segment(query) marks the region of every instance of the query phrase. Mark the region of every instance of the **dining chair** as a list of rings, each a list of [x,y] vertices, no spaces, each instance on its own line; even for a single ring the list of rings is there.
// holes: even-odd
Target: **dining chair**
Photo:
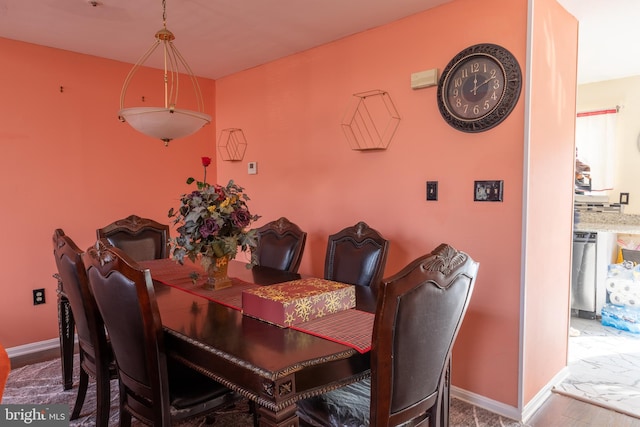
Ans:
[[[4,390],[11,368],[11,364],[10,359],[3,345],[0,342],[0,401],[1,403]]]
[[[475,282],[479,264],[468,255],[446,244],[441,244],[429,254],[416,259],[396,274],[383,281],[379,290],[373,328],[370,378],[325,394],[298,402],[298,413],[301,426],[361,426],[368,420],[370,426],[425,425],[441,427],[448,426],[451,351],[468,306]]]
[[[337,233],[329,236],[325,258],[324,279],[357,285],[366,286],[377,285],[382,278],[388,253],[389,243],[380,233],[363,222],[359,222],[353,226],[345,228]]]
[[[291,222],[285,217],[281,217],[262,226],[257,229],[258,239],[258,243],[254,251],[258,261],[258,265],[274,268],[280,270],[297,273],[299,268],[306,241],[307,233],[303,231],[295,224]]]
[[[142,218],[136,215],[131,215],[125,218],[117,220],[110,224],[96,230],[98,239],[105,238],[110,242],[110,244],[121,249],[135,261],[140,261],[167,258],[169,255],[169,225],[160,223],[148,218]]]
[[[130,427],[133,417],[144,423],[158,427],[167,426],[198,416],[212,416],[213,412],[233,404],[238,396],[221,384],[170,358],[164,345],[163,329],[150,271],[142,268],[122,250],[111,246],[104,238],[87,250],[84,259],[90,286],[107,329],[114,353],[119,376],[119,409],[121,426]]]
[[[55,229],[53,236],[53,252],[58,272],[58,277],[61,282],[73,313],[78,339],[80,366],[79,384],[75,404],[69,419],[73,420],[79,417],[87,393],[89,377],[95,380],[97,405],[96,416],[96,426],[108,426],[110,406],[110,380],[117,378],[116,370],[110,346],[105,332],[105,328],[90,290],[81,251],[70,237],[66,236],[62,229]]]

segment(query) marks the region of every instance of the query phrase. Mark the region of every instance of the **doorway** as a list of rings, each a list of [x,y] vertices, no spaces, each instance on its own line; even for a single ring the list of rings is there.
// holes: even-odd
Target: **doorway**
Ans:
[[[640,18],[640,11],[635,0],[621,0],[614,2],[603,2],[596,0],[557,0],[561,5],[579,20],[578,61],[578,99],[585,87],[593,87],[633,76],[638,79],[637,94],[629,95],[629,86],[602,102],[597,108],[614,108],[623,100],[629,100],[620,117],[621,122],[626,116],[635,116],[633,100],[640,97],[640,60],[629,60],[627,40],[637,40],[640,35],[634,33],[640,30],[636,24]],[[581,396],[603,406],[615,406],[616,401],[621,402],[622,407],[614,408],[620,412],[634,409],[623,406],[626,399],[622,395],[635,397],[634,408],[640,408],[640,390],[627,388],[630,381],[640,385],[640,334],[634,334],[608,326],[603,326],[599,312],[595,319],[587,319],[571,315],[570,334],[568,338],[569,357],[568,361],[570,374],[569,378],[555,388],[557,392],[575,393],[573,397]],[[627,127],[622,127],[625,147],[619,148],[618,155],[625,159],[633,159],[636,163],[640,161],[636,139],[639,130],[635,124],[627,123]],[[627,186],[617,186],[613,202],[617,202],[617,192],[630,192],[632,201],[635,189],[640,200],[640,187],[632,188],[636,179],[628,179],[631,183]],[[625,213],[640,214],[640,204],[626,206]],[[639,409],[635,409],[634,416],[640,417]],[[597,103],[591,95],[590,102]]]

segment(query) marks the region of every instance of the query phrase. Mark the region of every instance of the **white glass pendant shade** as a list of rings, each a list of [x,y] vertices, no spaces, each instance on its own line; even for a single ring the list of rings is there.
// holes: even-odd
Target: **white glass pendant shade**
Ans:
[[[136,130],[146,135],[160,139],[167,145],[171,140],[188,136],[195,133],[205,125],[211,123],[211,116],[204,113],[187,110],[156,107],[133,107],[120,110],[119,115],[132,127]]]
[[[155,41],[151,47],[137,62],[126,77],[121,93],[119,119],[145,135],[160,139],[167,145],[171,140],[188,136],[196,132],[211,121],[211,116],[204,113],[204,105],[198,81],[184,59],[173,44],[174,36],[166,27],[166,0],[162,0],[164,27],[155,34]],[[133,76],[144,63],[159,46],[162,51],[164,66],[162,79],[164,106],[125,107],[125,95]],[[188,75],[195,95],[198,111],[178,108],[179,79],[181,71]]]

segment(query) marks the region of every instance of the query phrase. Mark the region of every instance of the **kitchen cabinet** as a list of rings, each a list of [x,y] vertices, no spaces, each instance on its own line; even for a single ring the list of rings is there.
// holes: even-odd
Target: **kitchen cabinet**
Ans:
[[[615,262],[617,247],[617,234],[609,232],[574,231],[573,244],[571,288],[571,310],[573,315],[590,319],[595,319],[601,312],[602,308],[606,302],[606,283],[609,263]]]
[[[638,241],[640,241],[640,216],[636,215],[602,212],[580,212],[580,221],[574,225],[574,234],[581,232],[586,232],[597,233],[595,252],[595,283],[587,285],[595,287],[595,314],[599,315],[603,306],[606,302],[606,283],[608,270],[608,266],[616,262],[618,253],[618,234],[635,235]],[[574,265],[572,269],[572,276],[573,276],[577,266]],[[572,277],[573,282],[576,277]]]

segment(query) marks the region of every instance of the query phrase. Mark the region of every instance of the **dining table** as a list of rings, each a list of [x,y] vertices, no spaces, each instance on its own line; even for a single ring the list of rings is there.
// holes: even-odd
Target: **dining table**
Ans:
[[[376,298],[374,290],[368,287],[355,286],[355,307],[305,322],[286,327],[274,324],[246,314],[242,309],[242,292],[248,289],[299,280],[308,276],[257,266],[249,268],[241,261],[230,261],[228,272],[233,284],[229,289],[209,290],[202,284],[206,281],[200,266],[189,261],[181,265],[170,259],[139,262],[141,266],[150,270],[163,327],[167,356],[172,358],[221,383],[242,396],[254,402],[260,426],[271,427],[297,426],[296,401],[327,392],[370,376],[370,349]]]

